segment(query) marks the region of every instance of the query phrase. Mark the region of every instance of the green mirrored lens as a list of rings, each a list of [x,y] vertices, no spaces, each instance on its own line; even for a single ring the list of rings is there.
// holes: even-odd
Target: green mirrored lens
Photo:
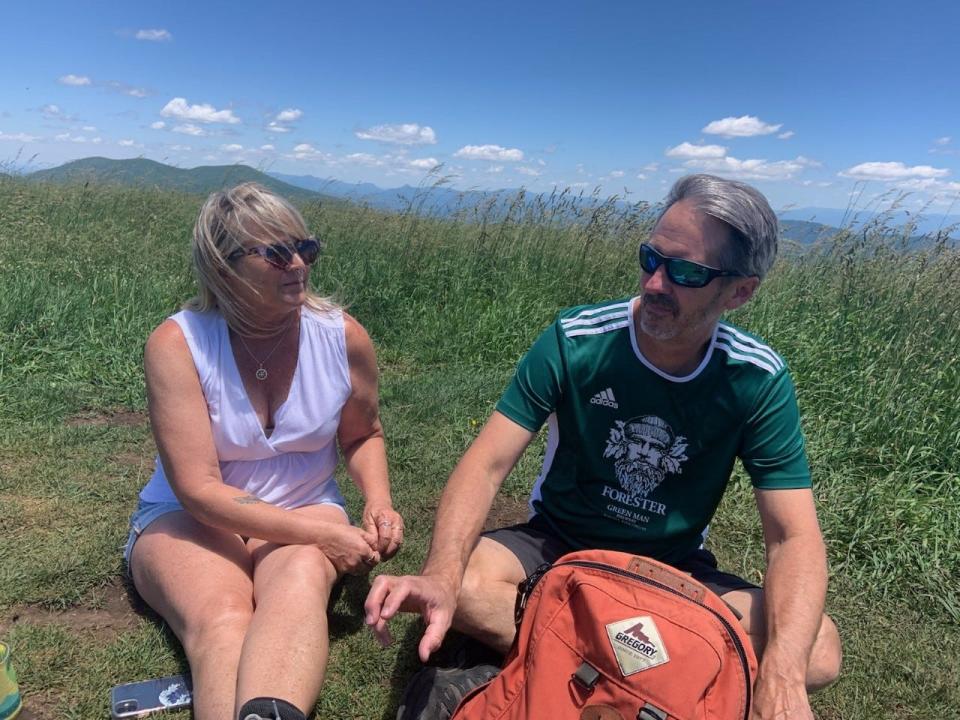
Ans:
[[[709,268],[700,265],[689,261],[679,260],[674,259],[667,262],[671,278],[678,284],[693,287],[699,287],[705,285],[711,278],[712,274]]]

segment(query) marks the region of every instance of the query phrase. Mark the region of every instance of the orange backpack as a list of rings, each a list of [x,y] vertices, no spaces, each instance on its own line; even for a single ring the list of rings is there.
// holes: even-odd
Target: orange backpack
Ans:
[[[748,720],[757,663],[749,638],[728,606],[716,594],[678,570],[650,559],[612,551],[577,551],[535,571],[521,586],[517,604],[518,636],[500,674],[464,698],[450,720]]]

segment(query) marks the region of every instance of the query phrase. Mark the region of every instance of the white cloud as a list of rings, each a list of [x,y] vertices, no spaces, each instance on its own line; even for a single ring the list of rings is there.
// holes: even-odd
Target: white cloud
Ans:
[[[98,144],[102,143],[102,138],[100,137],[89,138],[83,135],[73,135],[68,132],[56,135],[54,139],[61,142],[86,143]]]
[[[686,167],[715,173],[736,179],[747,180],[786,180],[791,179],[806,168],[820,166],[819,162],[800,156],[792,160],[770,161],[763,159],[751,159],[741,160],[731,156],[727,156],[720,158],[704,158],[687,160]]]
[[[191,123],[185,123],[173,127],[172,130],[177,133],[184,134],[197,137],[206,135],[205,131],[200,127]]]
[[[140,98],[144,98],[149,95],[148,91],[142,88],[128,85],[118,81],[109,81],[104,84],[108,89],[116,92],[133,97]]]
[[[454,153],[454,157],[457,157],[474,160],[485,160],[505,162],[518,162],[524,160],[524,153],[520,150],[515,148],[508,149],[498,145],[489,144],[480,146],[470,145],[464,146]]]
[[[537,159],[537,164],[541,166],[542,167],[544,167],[548,164],[542,159]]]
[[[260,150],[265,151],[273,151],[275,150],[275,146],[271,144],[265,144],[260,147]]]
[[[423,158],[410,160],[408,164],[410,168],[418,170],[427,170],[425,171],[433,170],[439,163],[436,158],[429,157],[427,158]]]
[[[524,166],[520,166],[516,168],[518,173],[532,177],[539,177],[542,173],[541,171],[531,167]]]
[[[280,123],[293,122],[301,118],[303,114],[301,110],[293,108],[283,110],[277,114],[275,121]]]
[[[166,123],[163,121],[155,121],[149,126],[153,129],[158,130],[163,129],[166,127]]]
[[[636,175],[636,179],[642,180],[646,180],[648,176],[642,173],[639,173]]]
[[[45,118],[50,119],[58,118],[63,115],[62,111],[57,105],[53,104],[47,104],[41,108],[41,113]]]
[[[286,133],[291,131],[291,128],[281,125],[275,121],[271,121],[267,127],[268,132],[277,133]]]
[[[932,178],[909,178],[895,183],[896,188],[907,191],[927,193],[933,196],[940,196],[947,195],[955,197],[960,193],[960,182],[947,182]]]
[[[428,126],[421,126],[415,123],[405,123],[392,125],[386,124],[379,125],[366,129],[357,130],[354,134],[359,139],[376,141],[384,143],[403,145],[417,145],[436,144],[437,140],[434,130]]]
[[[31,143],[41,139],[37,136],[35,136],[24,133],[10,133],[10,134],[0,131],[0,140],[7,141]]]
[[[170,150],[178,152],[184,152],[192,150],[191,146],[184,145],[180,144],[176,144],[169,146]]]
[[[125,147],[137,147],[138,143],[131,139],[122,139],[118,141],[118,145]]]
[[[791,138],[795,135],[794,131],[790,130],[777,135],[777,139],[786,140]]]
[[[609,177],[612,178],[622,178],[625,174],[625,172],[621,170],[614,170],[609,173]]]
[[[487,168],[486,172],[490,174],[495,174],[502,173],[504,169],[504,165],[494,165]]]
[[[161,110],[160,114],[165,117],[172,117],[195,122],[237,124],[241,122],[230,109],[216,110],[212,105],[206,104],[189,105],[185,98],[177,97],[168,102],[166,106]]]
[[[91,79],[86,76],[81,76],[70,74],[59,77],[58,81],[62,84],[70,86],[87,86],[91,84]]]
[[[153,41],[168,41],[172,40],[172,35],[166,29],[141,29],[136,32],[135,37],[138,40]]]
[[[642,167],[641,169],[647,172],[656,172],[659,168],[659,163],[653,162]]]
[[[243,151],[243,146],[239,144],[223,144],[220,149],[225,152],[235,153]]]
[[[334,159],[331,155],[317,149],[308,143],[303,143],[296,145],[293,149],[293,153],[292,157],[298,160],[307,160],[318,161],[328,163]]]
[[[727,151],[727,147],[716,145],[694,145],[688,142],[684,142],[679,145],[668,149],[665,154],[669,157],[674,157],[695,159],[712,158],[721,158],[725,156]]]
[[[352,153],[347,155],[343,159],[344,161],[351,164],[356,164],[371,167],[376,167],[384,164],[382,160],[371,154],[367,153]]]
[[[927,165],[920,165],[909,167],[901,162],[865,162],[857,165],[840,172],[839,176],[860,180],[872,180],[887,181],[904,180],[912,178],[928,179],[944,177],[949,174],[949,169],[937,168]]]
[[[950,144],[952,140],[952,136],[945,136],[938,138],[934,141],[936,145],[942,146]]]
[[[89,126],[84,126],[83,125],[82,130],[86,132],[96,132],[97,128],[95,126],[91,126],[87,125]]]
[[[768,124],[753,116],[746,115],[739,117],[729,117],[713,121],[703,128],[702,133],[720,135],[727,138],[736,137],[751,137],[771,134],[777,132],[783,124]]]

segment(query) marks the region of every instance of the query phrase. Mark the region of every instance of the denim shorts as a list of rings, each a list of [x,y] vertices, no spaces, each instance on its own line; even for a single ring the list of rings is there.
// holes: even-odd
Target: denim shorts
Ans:
[[[131,575],[131,557],[133,548],[136,541],[143,532],[151,523],[165,514],[185,510],[179,502],[150,502],[139,500],[138,507],[131,517],[129,535],[124,550],[124,559],[126,563],[127,573]]]

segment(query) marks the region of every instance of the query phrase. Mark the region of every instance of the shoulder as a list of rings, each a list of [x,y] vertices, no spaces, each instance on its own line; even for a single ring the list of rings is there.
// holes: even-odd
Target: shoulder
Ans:
[[[148,337],[145,347],[145,355],[161,354],[188,348],[182,320],[180,316],[186,314],[182,312],[163,321]]]
[[[608,333],[628,328],[631,322],[630,312],[631,298],[621,298],[600,303],[576,306],[562,310],[559,314],[555,324],[562,336],[566,338],[589,337]]]
[[[375,353],[373,343],[369,335],[360,322],[344,311],[340,311],[342,316],[342,323],[348,360],[351,366],[376,366]]]
[[[159,325],[149,336],[144,347],[144,368],[148,381],[155,377],[181,373],[191,370],[194,366],[192,355],[183,327],[173,318],[168,318]]]
[[[777,376],[786,372],[786,362],[772,347],[756,336],[745,331],[729,323],[721,321],[718,326],[715,338],[714,348],[724,353],[727,366],[741,367],[747,371],[754,372],[771,377]]]

